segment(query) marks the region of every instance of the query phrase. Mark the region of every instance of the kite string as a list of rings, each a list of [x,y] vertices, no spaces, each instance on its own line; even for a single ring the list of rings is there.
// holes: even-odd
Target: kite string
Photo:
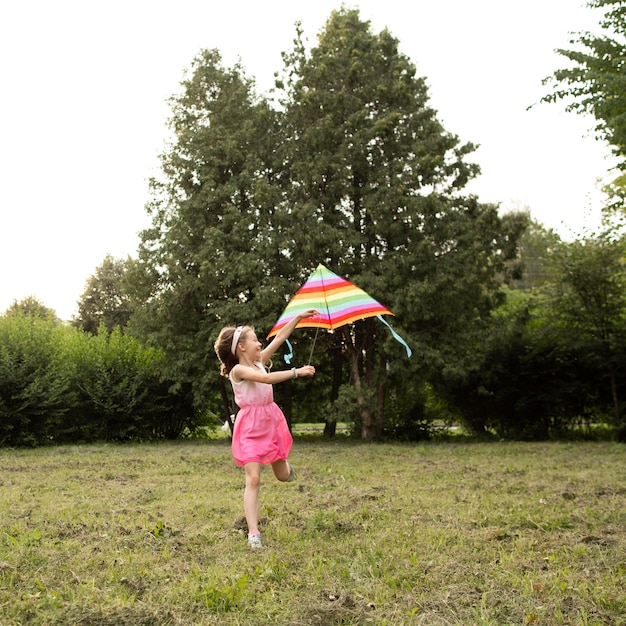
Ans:
[[[324,305],[326,308],[326,313],[330,322],[330,311],[328,306],[328,302],[326,298],[324,280],[323,274],[324,273],[320,272],[320,279],[322,286],[322,291],[324,295],[323,300],[319,304],[321,305],[317,308],[321,309]],[[311,363],[313,353],[318,335],[320,326],[317,325],[314,339],[309,356],[308,365],[312,364]]]
[[[326,295],[324,281],[323,272],[320,272],[320,279],[322,287],[323,298],[320,303],[319,309],[325,306],[327,315],[330,322],[330,312]],[[318,335],[320,326],[317,324],[314,340],[311,349],[309,357],[308,365],[312,364],[311,363],[312,357],[314,349]],[[330,327],[332,328],[332,323]]]
[[[308,361],[308,365],[312,364],[311,363],[313,353],[315,345],[319,331],[319,326],[317,326],[316,329],[316,331],[313,343],[311,349]]]

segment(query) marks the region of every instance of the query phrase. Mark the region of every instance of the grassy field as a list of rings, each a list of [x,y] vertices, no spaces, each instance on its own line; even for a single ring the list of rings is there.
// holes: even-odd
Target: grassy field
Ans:
[[[291,459],[297,471],[296,483],[279,484],[267,470],[263,475],[260,510],[265,547],[257,552],[247,548],[242,513],[243,472],[233,465],[227,439],[142,445],[98,445],[29,450],[0,450],[0,624],[117,626],[230,624],[237,625],[475,625],[626,624],[626,446],[609,443],[435,443],[415,445],[359,444],[341,439],[330,443],[309,436],[296,439]]]

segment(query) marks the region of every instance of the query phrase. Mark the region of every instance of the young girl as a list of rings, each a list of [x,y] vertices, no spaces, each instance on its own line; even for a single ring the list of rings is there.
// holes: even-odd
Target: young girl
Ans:
[[[263,350],[253,328],[249,326],[226,327],[220,333],[214,347],[221,364],[221,373],[230,379],[239,411],[236,417],[232,439],[232,452],[237,465],[245,468],[244,511],[248,527],[248,544],[255,549],[263,546],[258,528],[258,501],[261,464],[271,464],[274,474],[279,481],[286,482],[293,480],[295,476],[293,469],[287,460],[293,441],[283,413],[274,401],[272,384],[315,374],[315,368],[310,365],[283,371],[267,372],[264,365],[289,336],[300,320],[314,315],[318,312],[312,309],[295,316]]]

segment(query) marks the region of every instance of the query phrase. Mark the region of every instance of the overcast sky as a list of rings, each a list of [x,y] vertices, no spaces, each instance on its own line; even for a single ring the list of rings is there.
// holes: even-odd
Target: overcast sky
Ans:
[[[262,92],[271,86],[274,72],[282,68],[281,52],[291,49],[297,20],[301,22],[310,46],[339,2],[283,0],[250,1],[148,0],[6,0],[0,4],[0,314],[14,301],[33,295],[64,319],[71,319],[87,280],[108,253],[119,259],[136,253],[139,231],[149,225],[144,206],[148,198],[147,178],[158,173],[158,158],[166,140],[167,98],[178,91],[182,75],[202,48],[218,48],[227,66],[239,60]],[[500,0],[364,0],[344,3],[349,8],[358,8],[376,33],[387,27],[429,85],[430,100],[446,130],[480,146],[473,158],[482,168],[482,176],[468,188],[484,201],[501,203],[503,210],[527,207],[534,218],[568,238],[597,221],[602,200],[597,180],[606,179],[611,163],[608,148],[593,138],[593,119],[565,113],[561,105],[540,105],[528,110],[546,92],[540,81],[566,63],[554,50],[569,47],[570,33],[597,29],[599,14],[577,0],[528,0],[514,4]]]

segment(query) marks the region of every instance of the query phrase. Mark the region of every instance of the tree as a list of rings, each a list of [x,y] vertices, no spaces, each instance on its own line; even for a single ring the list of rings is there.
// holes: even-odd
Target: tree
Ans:
[[[412,339],[418,362],[425,358],[437,367],[448,360],[456,360],[467,345],[462,336],[496,303],[499,284],[496,278],[504,260],[515,253],[515,243],[522,224],[514,218],[500,220],[496,207],[482,204],[475,198],[462,195],[462,189],[480,169],[465,159],[474,149],[473,144],[461,144],[458,137],[446,131],[429,105],[425,79],[417,77],[415,66],[398,48],[398,41],[386,30],[373,35],[369,22],[360,20],[359,11],[343,9],[332,13],[316,45],[308,55],[299,36],[293,53],[284,55],[286,67],[278,86],[283,88],[283,145],[289,203],[285,206],[286,218],[297,221],[291,241],[283,242],[296,266],[310,267],[321,261],[391,307]],[[398,362],[401,354],[383,326],[371,319],[340,329],[338,346],[344,348],[349,366],[349,376],[360,410],[361,432],[364,439],[382,435],[392,385],[406,385],[406,381],[389,374],[391,361],[404,373],[410,364]]]
[[[46,306],[34,296],[29,296],[19,301],[14,300],[10,307],[6,310],[5,315],[9,317],[21,316],[34,317],[44,319],[52,320],[58,324],[59,320],[54,310]]]
[[[78,316],[74,318],[73,325],[83,329],[93,335],[97,334],[99,327],[103,324],[110,333],[116,327],[125,328],[131,315],[129,296],[125,293],[124,282],[128,261],[114,259],[111,255],[107,255],[102,263],[88,280],[82,296],[78,303]]]
[[[387,329],[373,318],[321,336],[316,358],[322,361],[319,371],[332,370],[332,377],[317,376],[311,385],[295,387],[293,399],[308,415],[318,403],[304,401],[321,395],[321,384],[331,405],[337,399],[356,398],[359,431],[365,439],[383,434],[388,413],[416,402],[428,374],[470,353],[474,331],[497,300],[503,263],[514,254],[522,223],[512,217],[500,218],[496,208],[461,193],[479,168],[465,160],[474,148],[444,130],[429,102],[425,79],[416,77],[415,65],[398,51],[398,43],[386,30],[375,36],[356,11],[341,10],[332,14],[316,46],[308,55],[298,34],[293,52],[285,54],[284,78],[277,80],[277,106],[255,95],[254,86],[238,65],[225,69],[217,51],[203,51],[195,60],[180,95],[172,99],[174,142],[162,159],[163,177],[151,184],[153,227],[143,232],[138,261],[129,272],[136,304],[131,329],[166,350],[172,377],[193,386],[196,402],[220,401],[217,391],[217,365],[211,347],[220,327],[228,323],[248,322],[269,330],[291,295],[320,261],[354,282],[393,309],[418,353],[415,363],[407,363],[401,348],[390,339]],[[407,370],[415,381],[413,401],[405,392]],[[294,334],[295,344],[311,335],[304,331]],[[280,387],[291,402],[290,386]]]
[[[626,169],[626,7],[623,0],[590,0],[587,5],[591,8],[604,10],[604,14],[600,22],[601,29],[609,34],[596,35],[589,32],[581,32],[569,42],[580,47],[570,50],[560,49],[556,51],[571,62],[573,66],[559,70],[543,82],[553,85],[553,91],[542,99],[546,102],[567,101],[567,111],[592,114],[597,121],[596,130],[599,137],[605,140],[612,146],[614,154],[620,159],[619,168]]]
[[[531,219],[529,213],[523,212],[528,221],[527,226],[519,240],[519,249],[517,258],[510,262],[508,269],[507,281],[513,289],[531,290],[539,288],[551,280],[553,271],[551,257],[561,241],[559,236],[551,229],[547,229],[539,223]]]
[[[252,83],[239,65],[229,69],[224,67],[216,50],[204,50],[194,61],[182,84],[182,93],[171,99],[172,115],[169,123],[176,139],[162,158],[162,177],[151,180],[151,200],[147,207],[154,225],[142,233],[138,260],[130,267],[129,276],[135,311],[131,330],[166,351],[168,374],[178,385],[191,389],[197,406],[204,407],[217,396],[218,366],[212,347],[221,326],[231,323],[264,323],[269,330],[271,316],[279,306],[275,295],[270,308],[262,289],[269,275],[281,275],[274,262],[282,247],[275,241],[282,225],[272,223],[278,189],[273,185],[275,140],[274,115],[265,102],[257,100]]]
[[[626,254],[626,242],[609,229],[594,238],[562,245],[556,258],[557,280],[556,307],[569,329],[575,333],[578,339],[596,344],[609,380],[613,407],[615,428],[619,432],[624,430],[621,400],[618,384],[618,372],[617,363],[624,350],[626,337],[624,331],[626,320],[626,271],[623,264]]]

